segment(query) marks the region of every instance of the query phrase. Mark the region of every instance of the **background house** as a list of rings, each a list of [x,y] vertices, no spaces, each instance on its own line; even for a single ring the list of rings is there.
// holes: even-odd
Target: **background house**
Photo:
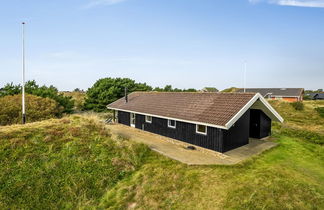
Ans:
[[[220,152],[224,152],[244,145],[249,143],[249,138],[262,138],[270,135],[271,131],[271,120],[282,122],[284,120],[259,93],[208,93],[162,92],[135,92],[108,105],[107,108],[112,110],[117,111],[117,121],[122,124],[165,136],[172,138],[194,145]]]
[[[283,100],[291,102],[302,101],[303,99],[304,93],[304,89],[302,88],[245,88],[246,92],[260,93],[264,98],[271,99],[276,99]],[[244,92],[244,90],[242,87],[241,89],[239,89],[235,92]]]
[[[324,100],[324,93],[309,93],[307,94],[306,95],[312,100]]]

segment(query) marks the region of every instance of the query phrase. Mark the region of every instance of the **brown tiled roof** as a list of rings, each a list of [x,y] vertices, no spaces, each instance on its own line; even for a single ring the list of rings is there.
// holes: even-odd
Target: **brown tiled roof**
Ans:
[[[111,109],[116,109],[136,112],[151,115],[155,115],[167,118],[173,118],[187,121],[198,122],[220,126],[224,126],[228,122],[255,96],[255,93],[196,93],[174,92],[134,92],[128,95],[128,103],[126,103],[124,97],[106,106]]]

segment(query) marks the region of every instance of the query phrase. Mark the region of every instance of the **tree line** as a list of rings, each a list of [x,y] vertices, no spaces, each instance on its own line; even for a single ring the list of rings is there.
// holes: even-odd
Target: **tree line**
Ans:
[[[44,98],[48,98],[53,100],[57,102],[60,107],[61,105],[62,109],[62,113],[72,113],[74,105],[74,101],[73,101],[72,97],[69,97],[65,96],[61,93],[59,93],[58,89],[52,85],[47,87],[46,85],[41,86],[37,85],[36,81],[34,80],[26,82],[25,86],[25,90],[26,94],[29,94],[37,96]],[[12,83],[7,83],[4,87],[0,88],[0,97],[11,96],[17,95],[22,93],[22,88],[20,84],[16,85]]]
[[[130,93],[136,91],[148,91],[171,92],[196,92],[197,90],[192,88],[188,89],[182,89],[174,88],[170,85],[167,85],[163,88],[157,87],[153,88],[145,83],[139,83],[134,80],[127,78],[111,78],[107,78],[99,79],[92,87],[88,89],[86,93],[86,97],[84,105],[84,110],[92,110],[97,112],[101,112],[106,110],[106,106],[111,103],[124,96],[125,87],[127,87],[127,91]]]
[[[124,96],[124,93],[126,86],[129,93],[136,91],[147,91],[170,92],[197,92],[197,90],[193,88],[185,89],[174,88],[170,85],[166,85],[165,87],[156,87],[154,88],[146,83],[141,83],[136,81],[129,78],[113,78],[109,77],[97,80],[85,93],[85,98],[84,102],[82,106],[78,106],[78,108],[85,111],[92,110],[98,112],[107,111],[106,106],[116,100]],[[52,99],[57,103],[61,110],[61,114],[66,113],[72,113],[74,109],[75,102],[71,96],[67,96],[59,92],[57,88],[52,85],[48,86],[45,85],[41,86],[37,84],[35,80],[26,82],[25,87],[26,94],[34,95],[39,97]],[[22,88],[20,84],[16,85],[12,83],[7,83],[4,87],[0,88],[0,97],[11,96],[18,95],[22,93]],[[75,92],[82,92],[84,91],[76,87]],[[218,91],[216,88],[205,88],[209,90]]]

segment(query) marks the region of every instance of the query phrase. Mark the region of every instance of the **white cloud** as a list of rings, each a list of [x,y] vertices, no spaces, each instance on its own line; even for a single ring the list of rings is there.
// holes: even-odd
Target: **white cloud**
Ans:
[[[324,8],[324,0],[249,0],[250,3],[254,3],[263,2],[265,1],[269,3],[274,4],[285,6],[289,6],[306,7],[311,7]]]
[[[127,0],[90,0],[90,2],[82,7],[85,9],[87,9],[99,6],[107,6],[117,4],[125,1]]]

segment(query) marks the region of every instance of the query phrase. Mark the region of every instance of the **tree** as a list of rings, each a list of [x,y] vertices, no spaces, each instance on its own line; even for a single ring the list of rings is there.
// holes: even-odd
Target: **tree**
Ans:
[[[21,93],[21,86],[19,85],[14,85],[13,83],[9,83],[7,84],[2,88],[0,90],[0,97],[6,96],[9,95],[15,95]]]
[[[111,103],[124,96],[125,86],[129,93],[136,91],[151,91],[152,87],[147,85],[146,83],[136,83],[135,81],[128,78],[104,78],[98,80],[92,87],[87,90],[86,94],[86,98],[84,106],[84,110],[93,110],[97,112],[101,112],[106,110],[106,106]]]
[[[172,92],[173,90],[173,89],[171,85],[167,85],[164,87],[164,91],[167,92]]]
[[[188,88],[190,89],[184,89],[183,92],[197,92],[197,90],[193,88]]]
[[[197,90],[193,88],[186,89],[182,89],[176,88],[173,89],[172,85],[166,85],[164,88],[156,87],[152,90],[154,91],[161,92],[197,92]]]

